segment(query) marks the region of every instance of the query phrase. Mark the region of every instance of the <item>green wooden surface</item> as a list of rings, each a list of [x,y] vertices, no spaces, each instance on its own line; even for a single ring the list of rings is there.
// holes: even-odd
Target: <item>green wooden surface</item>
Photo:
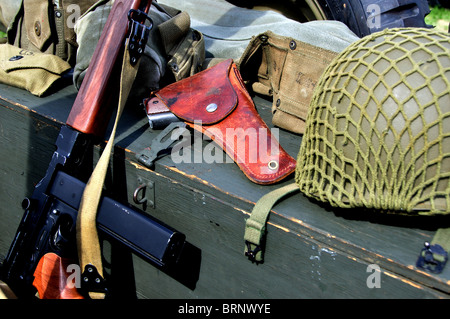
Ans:
[[[444,221],[433,218],[420,218],[389,216],[366,212],[338,210],[313,202],[299,193],[279,203],[270,217],[264,263],[260,265],[253,264],[243,255],[244,245],[243,239],[245,220],[258,199],[271,190],[293,181],[292,177],[279,185],[261,186],[248,181],[235,164],[174,163],[169,156],[159,159],[153,171],[136,163],[135,153],[148,146],[159,131],[150,130],[141,106],[128,106],[120,122],[115,149],[105,187],[117,199],[133,203],[132,194],[141,179],[155,182],[155,208],[146,207],[145,211],[185,234],[190,248],[186,253],[187,266],[171,274],[165,273],[135,256],[129,257],[127,253],[119,253],[119,259],[131,258],[134,269],[129,276],[119,277],[125,285],[131,283],[130,294],[142,298],[448,298],[450,291],[450,266],[441,275],[431,275],[414,267],[416,259],[423,244]],[[77,91],[70,86],[48,97],[37,98],[21,90],[0,85],[0,192],[2,204],[0,208],[0,260],[4,258],[23,213],[20,203],[24,197],[31,194],[34,186],[43,176],[51,157],[60,126],[66,119]],[[280,143],[295,158],[300,145],[300,137],[281,130]],[[381,267],[381,288],[368,288],[366,281],[370,274],[366,269],[371,263]],[[255,97],[259,111],[265,121],[270,124],[270,102]],[[105,249],[105,258],[113,258],[114,249]],[[98,158],[103,143],[95,147],[94,160]]]

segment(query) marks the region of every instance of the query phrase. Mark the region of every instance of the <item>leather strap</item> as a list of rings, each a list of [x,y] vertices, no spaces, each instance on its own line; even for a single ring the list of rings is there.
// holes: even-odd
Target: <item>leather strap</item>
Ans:
[[[118,122],[123,110],[128,96],[137,73],[139,62],[134,65],[130,65],[130,60],[128,48],[128,40],[127,38],[122,66],[120,86],[119,104],[114,125],[110,137],[100,158],[86,186],[81,200],[80,207],[77,219],[77,241],[80,266],[83,272],[88,265],[94,266],[101,278],[99,280],[103,280],[103,272],[101,250],[97,232],[96,221],[98,207],[108,166],[116,132]],[[106,295],[102,292],[89,292],[89,296],[93,299],[103,299]]]

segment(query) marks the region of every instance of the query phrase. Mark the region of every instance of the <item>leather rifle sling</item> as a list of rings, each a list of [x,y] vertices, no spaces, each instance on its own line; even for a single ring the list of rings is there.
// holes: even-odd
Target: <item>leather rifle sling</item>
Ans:
[[[139,58],[134,66],[131,64],[128,46],[129,39],[127,39],[124,54],[121,73],[119,101],[117,113],[110,137],[92,174],[85,188],[81,201],[76,224],[77,232],[77,242],[79,261],[82,272],[85,270],[86,266],[91,265],[97,269],[99,275],[103,278],[103,273],[101,251],[97,230],[96,223],[97,212],[113,145],[117,126],[136,75],[139,64]],[[89,292],[89,296],[93,299],[102,299],[106,296],[104,292]]]

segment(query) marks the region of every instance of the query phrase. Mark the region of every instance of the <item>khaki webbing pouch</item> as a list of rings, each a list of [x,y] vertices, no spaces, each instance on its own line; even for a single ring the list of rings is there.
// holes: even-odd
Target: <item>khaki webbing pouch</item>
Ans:
[[[304,133],[306,116],[316,83],[323,72],[337,54],[332,51],[287,37],[280,36],[268,31],[253,38],[240,60],[238,65],[244,80],[249,81],[254,92],[268,96],[273,96],[272,112],[273,116],[272,121],[274,125],[295,133]]]
[[[41,96],[47,92],[57,80],[61,79],[62,74],[71,68],[70,64],[57,56],[38,52],[34,52],[23,49],[7,44],[0,44],[0,82],[6,84],[28,90],[28,91],[37,96]]]

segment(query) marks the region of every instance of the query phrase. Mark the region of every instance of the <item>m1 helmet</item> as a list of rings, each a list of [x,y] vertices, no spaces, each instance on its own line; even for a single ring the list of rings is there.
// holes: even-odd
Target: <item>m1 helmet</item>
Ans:
[[[296,181],[301,191],[308,196],[338,207],[358,207],[410,214],[448,214],[450,210],[450,34],[429,29],[415,28],[389,29],[364,37],[351,45],[335,58],[323,74],[316,87],[307,116],[306,127],[297,161]]]

